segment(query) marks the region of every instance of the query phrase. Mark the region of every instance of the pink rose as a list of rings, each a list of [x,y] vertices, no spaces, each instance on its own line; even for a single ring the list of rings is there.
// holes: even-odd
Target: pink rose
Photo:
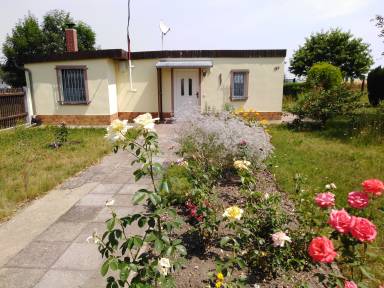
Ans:
[[[358,288],[358,287],[354,281],[345,281],[344,284],[344,288]]]
[[[353,216],[351,220],[351,225],[350,232],[353,237],[362,242],[372,242],[376,237],[377,233],[376,226],[371,222],[367,219],[360,217],[355,217]]]
[[[384,183],[381,181],[377,179],[368,179],[363,182],[362,185],[364,189],[364,192],[371,193],[375,196],[380,196],[384,190]]]
[[[331,263],[337,255],[337,254],[334,250],[333,242],[326,237],[323,236],[319,237],[313,238],[309,246],[308,251],[308,252],[311,257],[313,261],[318,262]]]
[[[329,192],[324,192],[326,193],[320,193],[316,195],[315,200],[316,204],[320,207],[323,208],[327,208],[335,205],[335,196],[333,193]]]
[[[343,209],[339,210],[333,210],[331,211],[329,221],[328,219],[328,224],[336,230],[341,233],[347,233],[350,231],[351,219],[352,217]]]
[[[369,203],[369,198],[367,193],[363,192],[350,192],[348,195],[348,203],[352,208],[361,209],[367,207]]]

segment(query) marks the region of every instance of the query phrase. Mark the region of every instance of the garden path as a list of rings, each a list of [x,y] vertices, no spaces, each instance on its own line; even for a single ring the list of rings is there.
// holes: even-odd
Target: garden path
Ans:
[[[144,210],[144,206],[134,206],[131,200],[134,192],[138,189],[149,185],[149,179],[144,179],[135,183],[132,174],[135,168],[131,166],[132,156],[126,152],[120,152],[104,157],[100,163],[87,169],[68,180],[42,198],[34,201],[9,221],[0,225],[0,288],[97,288],[105,287],[105,280],[101,277],[99,272],[102,260],[95,244],[87,243],[86,239],[96,230],[101,234],[105,229],[105,220],[109,218],[110,214],[109,208],[105,207],[105,201],[115,199],[114,209],[119,216]],[[159,137],[161,153],[155,161],[174,160],[175,156],[174,149],[168,149],[177,145],[173,140],[175,135],[175,125],[168,124],[156,126]],[[132,228],[131,233],[140,233],[138,228]]]

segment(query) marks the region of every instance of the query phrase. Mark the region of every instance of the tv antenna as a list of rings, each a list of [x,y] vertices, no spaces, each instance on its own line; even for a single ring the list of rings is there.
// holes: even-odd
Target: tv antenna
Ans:
[[[164,36],[170,31],[170,27],[169,27],[162,21],[160,21],[159,26],[161,31],[162,49],[163,51],[164,49]]]

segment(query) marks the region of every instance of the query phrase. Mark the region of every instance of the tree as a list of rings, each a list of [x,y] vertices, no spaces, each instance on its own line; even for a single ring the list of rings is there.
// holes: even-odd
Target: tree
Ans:
[[[40,27],[38,19],[30,13],[17,23],[13,29],[11,35],[8,35],[2,49],[6,59],[3,69],[4,71],[4,80],[9,84],[13,86],[25,86],[25,80],[24,71],[18,66],[22,66],[23,60],[27,57],[35,55],[45,55],[57,53],[61,53],[65,51],[65,27],[69,24],[74,22],[69,13],[61,10],[51,10],[43,18],[43,22]],[[79,21],[74,24],[78,32],[78,42],[79,50],[95,50],[95,33],[88,25]]]
[[[342,72],[344,77],[353,79],[362,77],[363,74],[367,73],[370,67],[373,63],[373,59],[370,53],[369,44],[364,43],[361,38],[354,38],[350,32],[344,32],[339,29],[331,29],[330,31],[313,34],[308,38],[307,37],[303,46],[301,46],[294,53],[290,63],[289,71],[294,74],[300,76],[305,76],[314,64],[320,62],[327,62],[339,67]]]
[[[377,36],[384,38],[384,17],[380,15],[376,15],[374,20],[376,21],[376,27],[379,28],[379,35]],[[384,51],[382,54],[384,55]]]

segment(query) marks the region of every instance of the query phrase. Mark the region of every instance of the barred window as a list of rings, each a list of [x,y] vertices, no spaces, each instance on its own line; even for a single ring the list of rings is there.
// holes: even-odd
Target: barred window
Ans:
[[[232,101],[241,100],[246,100],[248,96],[248,71],[243,70],[241,71],[231,71],[231,99]]]
[[[85,66],[56,66],[57,71],[59,91],[59,102],[62,104],[89,104],[88,98],[87,77],[87,71]]]

